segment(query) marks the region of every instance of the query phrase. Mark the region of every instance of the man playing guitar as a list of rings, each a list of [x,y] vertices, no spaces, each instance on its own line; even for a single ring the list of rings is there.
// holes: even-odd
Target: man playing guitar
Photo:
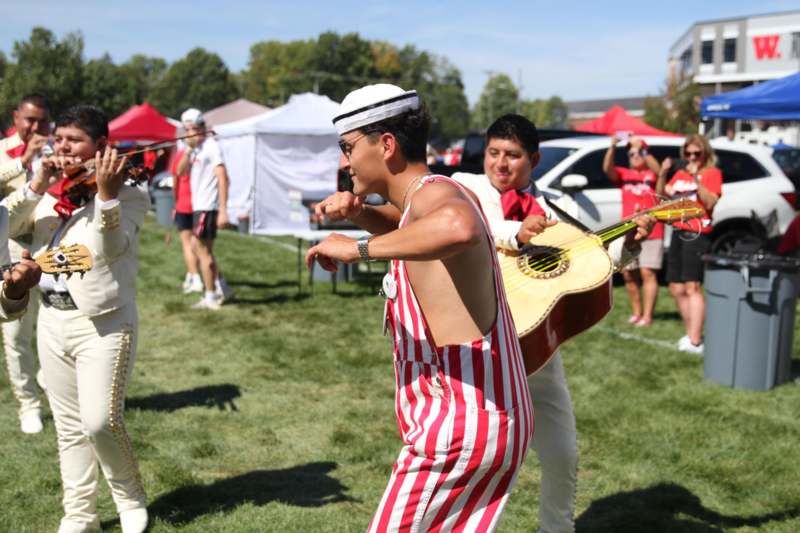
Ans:
[[[533,237],[557,223],[556,216],[542,199],[542,195],[531,179],[531,174],[540,159],[538,133],[534,124],[521,115],[508,114],[499,118],[486,130],[487,144],[484,156],[484,174],[454,173],[453,178],[477,195],[490,226],[497,247],[509,250],[518,250]],[[536,417],[536,431],[530,444],[539,457],[542,468],[539,525],[540,531],[555,532],[573,531],[577,470],[577,448],[575,422],[572,403],[566,380],[561,356],[559,352],[542,368],[527,378]],[[635,253],[634,239],[640,240],[646,236],[652,226],[651,217],[643,217],[638,223],[640,227],[628,243]],[[611,256],[621,254],[622,250],[617,250]],[[619,256],[614,263],[622,262]]]

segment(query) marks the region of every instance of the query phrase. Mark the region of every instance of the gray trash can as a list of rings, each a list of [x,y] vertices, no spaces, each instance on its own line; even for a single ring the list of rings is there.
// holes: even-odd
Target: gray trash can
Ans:
[[[152,192],[155,205],[156,217],[157,222],[162,225],[168,226],[173,224],[172,213],[175,207],[175,201],[173,192],[171,188],[161,188],[155,187]]]
[[[730,387],[766,391],[790,379],[796,300],[800,286],[800,260],[761,254],[733,254],[719,255],[705,254],[702,259],[706,262],[705,287],[707,300],[704,347],[704,376],[713,382]]]

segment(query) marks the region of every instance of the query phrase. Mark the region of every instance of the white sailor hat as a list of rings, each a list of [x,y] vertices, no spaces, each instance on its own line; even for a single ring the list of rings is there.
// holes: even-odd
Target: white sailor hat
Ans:
[[[397,86],[389,84],[377,84],[366,86],[351,92],[344,99],[340,107],[340,113],[333,119],[333,123],[340,135],[367,125],[375,123],[419,107],[421,101],[415,90],[406,91]]]
[[[201,111],[195,108],[189,108],[182,113],[181,118],[181,122],[185,125],[196,125],[201,126],[205,124],[205,121]]]

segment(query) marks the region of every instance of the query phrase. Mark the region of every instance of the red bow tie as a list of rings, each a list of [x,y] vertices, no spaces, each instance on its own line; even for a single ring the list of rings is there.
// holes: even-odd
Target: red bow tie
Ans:
[[[505,220],[523,221],[526,217],[534,215],[545,216],[546,214],[533,195],[527,192],[520,192],[515,189],[511,189],[501,194],[501,203]]]
[[[58,199],[57,203],[54,205],[54,209],[62,220],[68,220],[74,211],[88,202],[88,198],[81,195],[70,194],[63,189],[69,180],[69,178],[63,178],[51,186],[47,192]]]
[[[22,143],[11,149],[6,151],[7,154],[10,158],[15,159],[20,158],[24,154],[27,147],[27,143]]]

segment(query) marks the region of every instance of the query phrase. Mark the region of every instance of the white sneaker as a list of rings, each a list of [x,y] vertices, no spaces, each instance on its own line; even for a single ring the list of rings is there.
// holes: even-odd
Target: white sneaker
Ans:
[[[687,345],[691,344],[690,337],[689,339],[688,335],[684,335],[678,340],[676,344],[676,348],[680,351],[684,351],[684,349]]]
[[[43,430],[43,426],[39,412],[33,412],[25,413],[20,419],[20,424],[22,432],[28,434],[35,434],[39,433]]]
[[[682,351],[702,356],[704,349],[704,343],[701,342],[699,345],[695,345],[690,341],[680,350]]]
[[[187,277],[184,281],[182,285],[182,290],[184,294],[187,294],[199,292],[203,292],[204,289],[201,277],[198,275],[191,275],[187,273]]]
[[[192,309],[199,310],[209,310],[216,311],[221,309],[222,303],[220,299],[216,298],[212,300],[204,297],[199,301],[191,306]]]
[[[148,514],[146,508],[136,508],[124,511],[119,514],[122,533],[142,533],[146,530],[148,522]]]
[[[233,298],[234,294],[233,290],[227,283],[223,277],[220,277],[215,280],[215,292],[222,302],[227,301]]]
[[[61,521],[59,526],[58,533],[85,533],[89,531],[100,531],[100,526],[99,519],[95,518],[91,523],[85,523],[73,522],[65,517]]]

